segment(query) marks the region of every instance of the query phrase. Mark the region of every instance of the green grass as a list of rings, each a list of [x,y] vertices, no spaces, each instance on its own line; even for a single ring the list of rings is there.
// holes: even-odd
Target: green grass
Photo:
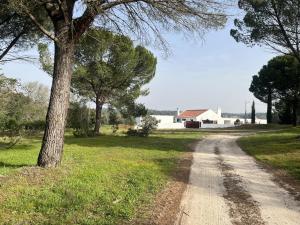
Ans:
[[[276,168],[282,169],[286,171],[291,175],[300,181],[300,127],[297,128],[293,128],[277,131],[263,133],[259,133],[255,135],[247,137],[243,137],[238,140],[238,144],[249,154],[253,156],[258,160],[268,164]]]
[[[32,138],[26,138],[20,143],[8,150],[0,150],[0,199],[0,224],[109,224],[121,224],[135,217],[141,207],[151,204],[156,193],[163,188],[167,181],[171,179],[171,172],[175,169],[179,158],[188,150],[187,144],[200,137],[202,133],[196,132],[184,132],[162,133],[158,132],[147,138],[105,135],[93,138],[75,138],[69,135],[66,136],[63,162],[61,167],[53,169],[43,169],[34,167],[40,146],[40,137]]]
[[[254,130],[275,130],[291,128],[292,127],[291,125],[287,125],[275,124],[276,123],[272,124],[272,123],[270,124],[243,124],[243,125],[231,128],[232,129],[237,129]]]

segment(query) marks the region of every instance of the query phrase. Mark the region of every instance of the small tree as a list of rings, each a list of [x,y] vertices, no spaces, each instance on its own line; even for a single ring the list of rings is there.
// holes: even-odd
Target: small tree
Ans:
[[[119,124],[121,123],[121,119],[119,114],[118,114],[117,110],[112,107],[109,107],[109,124],[112,125],[113,133],[116,133],[117,132],[119,128]]]
[[[71,128],[74,130],[73,135],[79,137],[84,137],[89,136],[89,131],[92,124],[90,122],[90,110],[87,106],[85,101],[83,100],[78,100],[76,101],[72,101],[70,105],[69,110],[67,121],[67,127]]]
[[[96,108],[94,134],[98,135],[100,131],[101,121],[101,116],[103,105],[107,103],[117,103],[118,107],[122,106],[121,104],[127,101],[132,102],[141,95],[147,94],[141,89],[144,84],[149,82],[154,77],[156,66],[156,59],[151,52],[140,46],[134,47],[133,42],[127,37],[120,35],[114,35],[110,32],[103,30],[98,30],[92,29],[82,39],[79,44],[76,51],[75,71],[72,81],[73,90],[80,95],[89,99],[95,102]],[[101,40],[101,42],[95,42],[95,38]]]
[[[253,100],[251,108],[251,124],[255,124],[255,118],[256,117],[255,110],[255,104],[254,100]]]
[[[149,136],[149,135],[152,131],[156,129],[159,122],[157,119],[151,116],[148,115],[144,117],[142,121],[141,128],[142,128],[140,132],[141,134],[141,136],[145,136],[145,137]]]
[[[45,121],[49,99],[49,88],[46,86],[37,82],[31,82],[23,84],[22,85],[22,91],[23,95],[29,98],[31,102],[24,106],[25,109],[24,114],[26,113],[26,118],[27,122],[40,121]]]
[[[23,128],[28,122],[34,122],[36,121],[34,117],[30,116],[32,108],[38,108],[38,105],[34,103],[33,98],[32,100],[29,96],[25,96],[22,90],[21,84],[18,81],[18,80],[6,77],[4,75],[0,75],[0,130],[3,136],[8,137],[9,142],[8,147],[9,147],[17,143],[18,140],[20,140],[22,134]]]
[[[275,82],[277,74],[272,72],[273,70],[270,65],[266,65],[262,67],[262,68],[258,73],[258,75],[254,75],[250,86],[249,91],[252,92],[255,97],[261,101],[267,104],[267,121],[268,123],[272,123],[272,109],[273,101],[277,98],[277,94],[274,81]]]
[[[11,133],[19,133],[21,127],[24,120],[24,108],[29,102],[30,104],[30,99],[26,97],[20,92],[21,88],[21,85],[18,80],[6,77],[4,75],[0,75],[0,111],[1,131],[8,131]]]
[[[156,129],[159,122],[157,119],[149,115],[148,115],[144,117],[143,116],[141,123],[137,128],[136,130],[130,129],[128,130],[127,135],[132,136],[148,137],[151,132]]]
[[[138,104],[136,103],[130,99],[129,100],[127,99],[129,101],[121,102],[114,102],[114,104],[121,114],[127,124],[134,125],[136,117],[143,117],[147,115],[148,114],[148,110],[143,104],[139,103]],[[120,100],[124,100],[123,98]]]
[[[234,125],[237,126],[241,125],[241,121],[238,119],[237,118],[234,122]]]

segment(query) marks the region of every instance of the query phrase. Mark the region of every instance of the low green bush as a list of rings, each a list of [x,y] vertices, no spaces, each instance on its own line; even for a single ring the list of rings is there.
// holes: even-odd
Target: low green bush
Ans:
[[[156,118],[149,116],[145,116],[142,120],[141,125],[136,129],[131,129],[131,128],[127,131],[127,135],[129,136],[133,136],[148,137],[151,132],[156,129],[159,122]],[[140,130],[139,128],[140,126]]]

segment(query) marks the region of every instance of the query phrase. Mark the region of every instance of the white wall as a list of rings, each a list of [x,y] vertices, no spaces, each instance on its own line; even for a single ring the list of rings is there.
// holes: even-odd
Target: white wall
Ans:
[[[201,128],[226,128],[233,127],[236,125],[232,124],[203,124],[202,123]]]
[[[235,124],[233,123],[238,119],[240,120],[243,125],[245,121],[244,118],[223,118],[224,122],[230,121],[231,124]],[[256,117],[256,124],[267,124],[267,120],[265,119],[257,119]],[[251,119],[247,119],[247,123],[249,124],[251,123]]]
[[[164,115],[149,115],[155,118],[159,121],[161,122],[159,123],[174,123],[174,116]]]
[[[184,123],[159,123],[157,127],[157,129],[184,129],[185,127],[184,128]]]
[[[158,129],[183,129],[184,127],[184,123],[174,123],[174,116],[162,115],[150,115],[155,118],[159,121],[157,128]]]
[[[256,124],[267,124],[267,120],[265,119],[257,119],[256,117]]]
[[[220,128],[233,127],[236,120],[236,119],[240,119],[241,123],[245,123],[243,118],[224,118],[220,117],[217,113],[212,110],[209,110],[195,118],[192,119],[195,121],[209,120],[218,121],[218,124],[201,124],[201,128]],[[150,115],[155,118],[159,121],[157,128],[158,129],[181,129],[185,128],[184,126],[184,122],[178,123],[180,122],[174,122],[174,116],[162,115]],[[267,124],[267,121],[263,119],[256,119],[256,124]],[[136,125],[139,126],[141,122],[142,118],[138,117],[140,118],[136,118]],[[247,119],[247,123],[251,123],[251,119]],[[223,123],[226,122],[228,123]]]
[[[222,118],[215,112],[214,111],[209,109],[210,110],[208,110],[200,115],[198,116],[196,120],[199,121],[205,120],[209,119],[207,120],[217,121],[218,124],[224,124],[224,122]]]

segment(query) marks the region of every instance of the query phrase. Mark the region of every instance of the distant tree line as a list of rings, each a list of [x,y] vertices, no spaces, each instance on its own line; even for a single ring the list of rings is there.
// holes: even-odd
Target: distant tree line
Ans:
[[[25,134],[27,135],[39,133],[45,128],[45,121],[50,92],[48,87],[37,82],[22,83],[16,79],[7,77],[0,73],[0,135],[9,136],[12,138]],[[93,131],[96,124],[96,109],[89,104],[87,99],[72,95],[70,104],[66,127],[74,130],[74,135],[83,136],[94,135]],[[116,131],[119,124],[133,125],[135,122],[135,117],[138,116],[147,114],[147,110],[144,105],[131,102],[131,104],[116,104],[114,101],[114,104],[106,104],[101,113],[101,124],[112,125]]]
[[[148,112],[150,115],[166,115],[175,116],[177,115],[177,111],[167,110],[159,110],[149,109]]]
[[[222,112],[222,117],[227,118],[245,118],[245,114],[243,113],[228,113],[224,112],[223,114]],[[255,113],[255,117],[258,119],[266,119],[266,113],[256,112]],[[247,113],[246,116],[247,119],[250,119],[252,117],[252,113]]]
[[[17,79],[9,78],[1,74],[0,77],[0,130],[3,134],[11,136],[15,136],[19,135],[23,131],[38,131],[44,129],[45,125],[45,118],[47,110],[47,106],[49,99],[49,91],[48,87],[37,82],[31,82],[23,84],[19,81]]]
[[[78,98],[71,100],[68,114],[66,127],[72,129],[74,136],[79,137],[95,136],[94,129],[96,125],[96,109],[89,106],[88,102],[84,99]],[[103,125],[110,125],[112,128],[112,132],[115,133],[119,129],[119,125],[127,125],[131,127],[135,125],[135,118],[138,116],[145,116],[147,113],[147,109],[141,104],[135,104],[133,108],[129,106],[122,106],[122,109],[109,104],[106,104],[103,108],[101,114],[100,123]]]

